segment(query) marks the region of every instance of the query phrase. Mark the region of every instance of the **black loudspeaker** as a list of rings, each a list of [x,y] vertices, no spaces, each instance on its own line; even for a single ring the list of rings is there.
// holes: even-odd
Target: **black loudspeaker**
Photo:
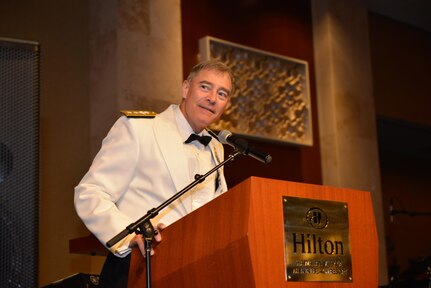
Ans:
[[[99,287],[99,275],[87,274],[79,273],[70,276],[64,279],[59,280],[46,286],[42,287],[43,288],[86,288]]]
[[[37,43],[18,40],[0,38],[0,287],[38,287],[38,218],[39,186],[39,55],[39,47]]]

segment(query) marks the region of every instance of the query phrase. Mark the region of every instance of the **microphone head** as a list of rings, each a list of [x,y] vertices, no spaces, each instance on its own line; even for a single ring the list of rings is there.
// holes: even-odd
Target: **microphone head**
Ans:
[[[237,150],[242,154],[246,155],[247,154],[248,144],[246,140],[237,137],[233,135],[230,131],[226,130],[222,130],[218,135],[219,140],[222,144],[226,144],[231,146]]]
[[[271,155],[265,153],[252,146],[249,146],[247,141],[234,135],[228,130],[221,130],[218,135],[218,140],[223,144],[229,145],[239,152],[244,155],[248,155],[266,164],[271,163],[272,159]]]
[[[221,143],[225,144],[229,144],[227,140],[227,138],[231,136],[233,134],[230,131],[226,130],[221,130],[223,131],[220,131],[218,135],[218,139]]]

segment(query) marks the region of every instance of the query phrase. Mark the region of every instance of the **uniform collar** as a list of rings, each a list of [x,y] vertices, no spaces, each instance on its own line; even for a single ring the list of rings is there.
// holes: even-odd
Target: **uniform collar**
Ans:
[[[174,108],[174,112],[175,118],[180,135],[184,143],[187,140],[191,133],[192,134],[196,134],[202,136],[209,136],[208,132],[205,129],[199,133],[195,133],[194,130],[193,130],[185,117],[179,107],[179,105],[175,105]]]

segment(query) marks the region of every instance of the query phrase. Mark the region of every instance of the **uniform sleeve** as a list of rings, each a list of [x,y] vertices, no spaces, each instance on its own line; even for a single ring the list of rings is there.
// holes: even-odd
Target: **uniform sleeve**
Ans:
[[[133,177],[139,152],[139,146],[128,118],[122,116],[113,126],[102,143],[102,147],[96,156],[89,170],[78,185],[75,188],[74,202],[77,213],[89,230],[106,246],[106,242],[123,230],[133,221],[116,207],[116,203],[121,196],[127,192],[128,185]],[[134,235],[130,235],[109,249],[118,257],[123,257],[130,253],[129,243]]]

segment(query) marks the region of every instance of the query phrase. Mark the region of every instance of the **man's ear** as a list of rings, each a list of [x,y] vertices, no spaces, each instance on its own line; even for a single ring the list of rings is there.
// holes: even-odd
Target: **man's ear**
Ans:
[[[190,88],[190,84],[188,80],[184,80],[182,86],[182,98],[185,99],[187,98],[187,95]]]

